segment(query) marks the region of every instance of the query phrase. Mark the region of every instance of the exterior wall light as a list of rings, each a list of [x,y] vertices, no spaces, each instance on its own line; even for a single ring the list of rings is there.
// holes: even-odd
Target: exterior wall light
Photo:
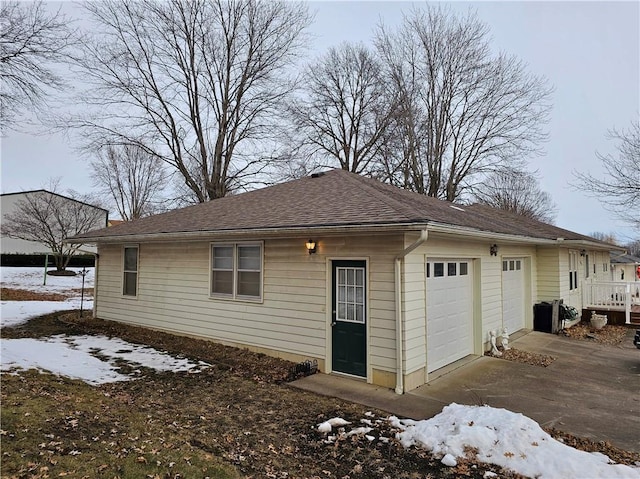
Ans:
[[[583,248],[580,252],[580,256],[583,257],[586,255],[586,250],[584,249]]]
[[[309,254],[315,254],[316,252],[316,242],[311,239],[309,239],[305,244]]]
[[[498,248],[497,244],[494,244],[490,246],[490,255],[493,256],[497,256]]]

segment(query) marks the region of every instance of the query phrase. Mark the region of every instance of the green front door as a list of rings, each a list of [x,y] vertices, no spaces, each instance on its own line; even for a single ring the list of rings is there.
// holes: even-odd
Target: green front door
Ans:
[[[362,261],[341,261],[332,261],[332,371],[340,372],[362,377],[366,377],[367,364],[366,323],[366,263]]]

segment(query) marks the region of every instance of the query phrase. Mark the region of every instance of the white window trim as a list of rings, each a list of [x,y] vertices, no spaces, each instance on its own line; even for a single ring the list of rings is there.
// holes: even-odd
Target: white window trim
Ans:
[[[264,299],[264,241],[248,241],[246,242],[211,242],[209,246],[209,295],[210,299],[241,302],[262,303]],[[260,246],[260,296],[239,295],[237,292],[238,266],[238,256],[237,252],[238,246]],[[218,246],[229,246],[233,247],[233,270],[232,274],[233,280],[233,290],[232,294],[216,293],[212,291],[213,283],[213,248]]]
[[[121,297],[128,299],[137,299],[139,291],[140,262],[140,249],[139,244],[126,244],[122,246],[122,263],[121,286],[120,290],[121,294]],[[136,266],[137,268],[135,272],[136,274],[136,295],[131,295],[125,294],[124,290],[125,284],[125,273],[130,272],[128,273],[134,272],[125,270],[125,263],[126,249],[130,249],[135,247],[136,251]]]
[[[568,250],[568,269],[570,277],[568,283],[570,293],[579,289],[579,281],[578,272],[580,268],[579,262],[579,251],[575,250]],[[572,262],[574,263],[572,266]]]

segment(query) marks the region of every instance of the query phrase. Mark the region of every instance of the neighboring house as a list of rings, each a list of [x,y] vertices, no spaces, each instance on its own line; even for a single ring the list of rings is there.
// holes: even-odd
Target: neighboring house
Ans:
[[[611,280],[614,281],[633,282],[640,283],[640,258],[632,255],[624,254],[613,252],[611,255],[611,263],[610,267],[611,271]]]
[[[533,326],[533,304],[561,298],[569,304],[581,309],[581,288],[586,279],[608,278],[610,244],[501,210],[479,205],[461,206],[414,193],[340,170],[334,170],[274,186],[228,197],[77,236],[71,241],[97,243],[99,252],[95,308],[96,317],[187,335],[201,337],[297,361],[316,358],[323,372],[348,374],[402,393],[425,383],[434,371],[469,355],[481,355],[487,350],[490,330],[515,332]]]
[[[45,194],[57,197],[61,200],[61,204],[68,202],[72,202],[78,204],[82,204],[94,209],[99,213],[94,228],[100,228],[107,225],[108,217],[108,211],[104,209],[55,193],[42,189],[36,190],[4,194],[0,195],[0,208],[2,216],[2,223],[4,223],[6,215],[14,213],[17,210],[19,203],[31,195],[40,195]],[[42,243],[7,237],[0,227],[0,249],[2,254],[44,254],[50,252],[50,248]],[[91,252],[96,252],[95,247],[88,246],[82,249]]]

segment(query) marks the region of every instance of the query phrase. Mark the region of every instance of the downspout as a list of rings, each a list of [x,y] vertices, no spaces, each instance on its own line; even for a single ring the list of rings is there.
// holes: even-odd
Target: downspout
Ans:
[[[99,258],[99,254],[94,252],[94,279],[93,302],[93,319],[97,319],[97,310],[98,288],[98,278]]]
[[[395,315],[396,327],[396,356],[397,360],[396,369],[396,385],[395,392],[398,394],[404,394],[403,371],[403,326],[402,301],[401,263],[406,256],[426,241],[428,237],[428,232],[426,229],[420,231],[420,236],[417,241],[402,251],[395,259],[395,287],[396,299],[395,303],[396,307]]]

